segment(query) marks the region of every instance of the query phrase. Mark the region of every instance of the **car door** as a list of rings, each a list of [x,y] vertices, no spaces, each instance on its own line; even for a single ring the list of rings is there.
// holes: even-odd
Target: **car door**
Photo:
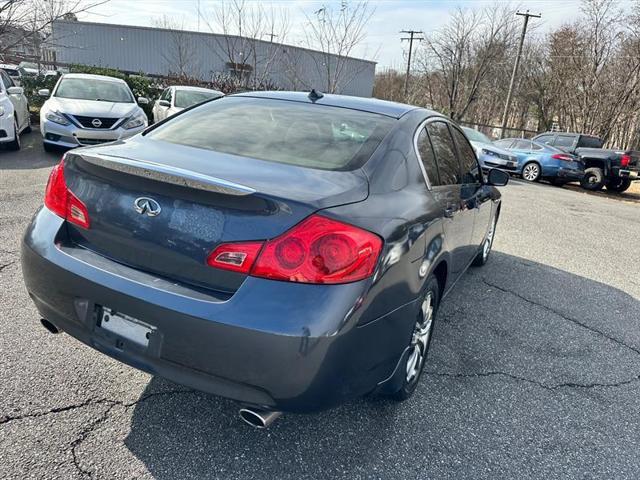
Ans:
[[[9,94],[8,89],[12,87],[16,86],[13,81],[11,77],[3,71],[0,71],[0,75],[6,92],[9,99],[13,105],[16,116],[18,123],[19,130],[22,130],[26,125],[26,99],[23,94],[18,95],[14,94]]]
[[[153,110],[154,122],[159,122],[165,118],[166,118],[166,112],[169,108],[161,105],[160,106],[160,101],[167,101],[170,96],[171,87],[167,87],[163,92],[159,99],[155,102]]]
[[[457,154],[457,150],[447,122],[441,118],[426,122],[426,132],[433,153],[434,161],[437,166],[438,176],[431,185],[431,193],[442,209],[444,218],[443,226],[446,246],[451,254],[451,274],[455,280],[463,272],[473,257],[469,248],[472,242],[473,229],[475,216],[474,205],[468,202],[466,192],[463,192],[463,181]]]
[[[454,125],[450,123],[450,129],[456,144],[461,172],[461,200],[474,210],[473,229],[467,257],[470,262],[477,254],[479,246],[483,243],[491,221],[492,211],[491,197],[489,188],[483,184],[480,166],[474,151],[465,135]]]

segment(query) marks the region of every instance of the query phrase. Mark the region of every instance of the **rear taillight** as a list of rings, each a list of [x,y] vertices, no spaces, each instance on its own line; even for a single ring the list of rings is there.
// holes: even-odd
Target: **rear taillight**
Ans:
[[[576,159],[570,155],[568,154],[555,154],[551,156],[553,157],[551,158],[564,161],[576,161]]]
[[[621,158],[621,166],[627,168],[631,161],[631,155],[627,154],[623,154]]]
[[[52,169],[46,188],[44,202],[46,207],[54,213],[70,222],[87,229],[91,226],[87,209],[83,202],[76,197],[67,187],[64,175],[64,160],[63,160]]]
[[[265,242],[244,242],[221,244],[209,255],[207,262],[210,266],[249,274],[252,276],[284,281],[321,284],[333,284],[353,282],[366,278],[373,274],[382,246],[382,239],[371,232],[318,215],[313,215],[280,236]]]

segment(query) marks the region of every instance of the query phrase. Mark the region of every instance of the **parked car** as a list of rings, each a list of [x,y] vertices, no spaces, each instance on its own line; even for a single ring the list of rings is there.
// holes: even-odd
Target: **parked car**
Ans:
[[[298,92],[253,92],[233,95],[200,105],[132,138],[115,143],[69,151],[51,173],[45,195],[45,206],[36,213],[24,236],[21,255],[25,285],[49,331],[63,331],[113,358],[188,386],[239,401],[243,419],[257,427],[267,426],[281,411],[304,412],[328,408],[356,396],[376,391],[404,401],[413,393],[424,366],[439,304],[470,264],[483,265],[489,257],[501,208],[501,195],[493,185],[506,185],[508,174],[493,168],[484,180],[472,148],[457,125],[433,111],[380,100],[313,93]],[[340,136],[340,130],[360,133]]]
[[[581,181],[584,175],[584,164],[575,156],[556,148],[526,139],[518,138],[508,138],[494,142],[499,146],[514,153],[518,159],[517,173],[525,180],[533,182],[543,179],[550,181],[553,185],[560,186],[572,181]]]
[[[31,121],[29,111],[28,103],[22,87],[16,86],[13,80],[4,70],[0,70],[0,143],[5,145],[9,150],[19,150],[21,147],[20,138],[20,134],[31,132]]]
[[[186,86],[173,86],[165,89],[160,97],[154,104],[152,112],[154,123],[158,122],[167,118],[184,109],[211,99],[219,98],[225,95],[222,92],[210,89]]]
[[[27,72],[23,68],[13,64],[0,64],[0,69],[4,70],[12,79],[15,86],[22,86],[22,81],[23,77],[27,76]]]
[[[567,152],[578,156],[585,166],[585,174],[581,182],[582,187],[588,190],[597,191],[606,186],[607,190],[619,193],[626,191],[634,180],[640,180],[640,152],[628,151],[617,149],[602,149],[604,142],[596,136],[577,133],[547,132],[534,137],[535,141],[562,149]]]
[[[25,74],[31,76],[36,76],[40,74],[41,73],[41,69],[39,68],[37,63],[33,62],[22,61],[18,66],[23,69]]]
[[[94,145],[130,137],[142,131],[148,124],[147,116],[137,103],[132,92],[123,80],[107,76],[84,74],[64,74],[57,82],[52,94],[46,89],[40,89],[39,94],[44,97],[49,97],[42,107],[40,113],[40,126],[45,150],[50,151],[60,147],[71,148],[86,145]],[[137,102],[143,105],[148,103],[148,99],[139,96]]]
[[[508,151],[491,141],[487,136],[476,130],[466,127],[462,127],[462,129],[474,148],[483,170],[487,171],[492,168],[498,168],[510,173],[516,173],[518,162],[517,157]]]

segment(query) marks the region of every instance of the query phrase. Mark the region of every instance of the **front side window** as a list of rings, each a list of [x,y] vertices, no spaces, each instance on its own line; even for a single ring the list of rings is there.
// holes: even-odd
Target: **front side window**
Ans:
[[[529,151],[531,150],[531,141],[527,140],[520,139],[515,142],[513,148],[518,150]]]
[[[417,148],[424,170],[431,185],[436,185],[440,184],[439,176],[434,151],[425,128],[422,128],[418,134],[417,143]]]
[[[208,92],[188,90],[176,90],[175,97],[175,106],[181,108],[187,108],[192,106],[220,96],[217,92]]]
[[[454,143],[446,123],[441,121],[435,121],[427,124],[427,131],[431,140],[437,161],[440,181],[440,185],[452,185],[460,183],[460,170]]]
[[[325,170],[352,170],[363,165],[393,126],[397,120],[382,115],[343,108],[273,99],[229,96],[200,106],[149,132],[146,136],[153,139],[234,155],[250,157],[263,160]]]
[[[462,183],[467,184],[472,184],[481,183],[480,176],[480,171],[474,151],[469,142],[462,132],[455,127],[451,127],[450,129],[457,144],[462,175]]]
[[[74,99],[90,100],[121,103],[133,103],[134,100],[126,84],[118,82],[90,79],[76,78],[64,78],[60,82],[54,94],[55,97]]]

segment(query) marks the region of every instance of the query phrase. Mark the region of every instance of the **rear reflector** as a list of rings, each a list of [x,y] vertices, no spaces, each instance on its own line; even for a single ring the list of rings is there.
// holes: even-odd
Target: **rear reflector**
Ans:
[[[382,239],[375,234],[347,224],[318,215],[312,215],[281,236],[265,242],[249,242],[221,244],[208,257],[207,262],[210,266],[249,274],[253,276],[291,282],[322,284],[337,284],[357,281],[372,276],[382,247]]]
[[[46,207],[54,213],[70,222],[87,229],[91,226],[87,209],[83,202],[76,197],[67,187],[64,175],[64,159],[52,169],[45,191],[45,195],[44,202]]]

